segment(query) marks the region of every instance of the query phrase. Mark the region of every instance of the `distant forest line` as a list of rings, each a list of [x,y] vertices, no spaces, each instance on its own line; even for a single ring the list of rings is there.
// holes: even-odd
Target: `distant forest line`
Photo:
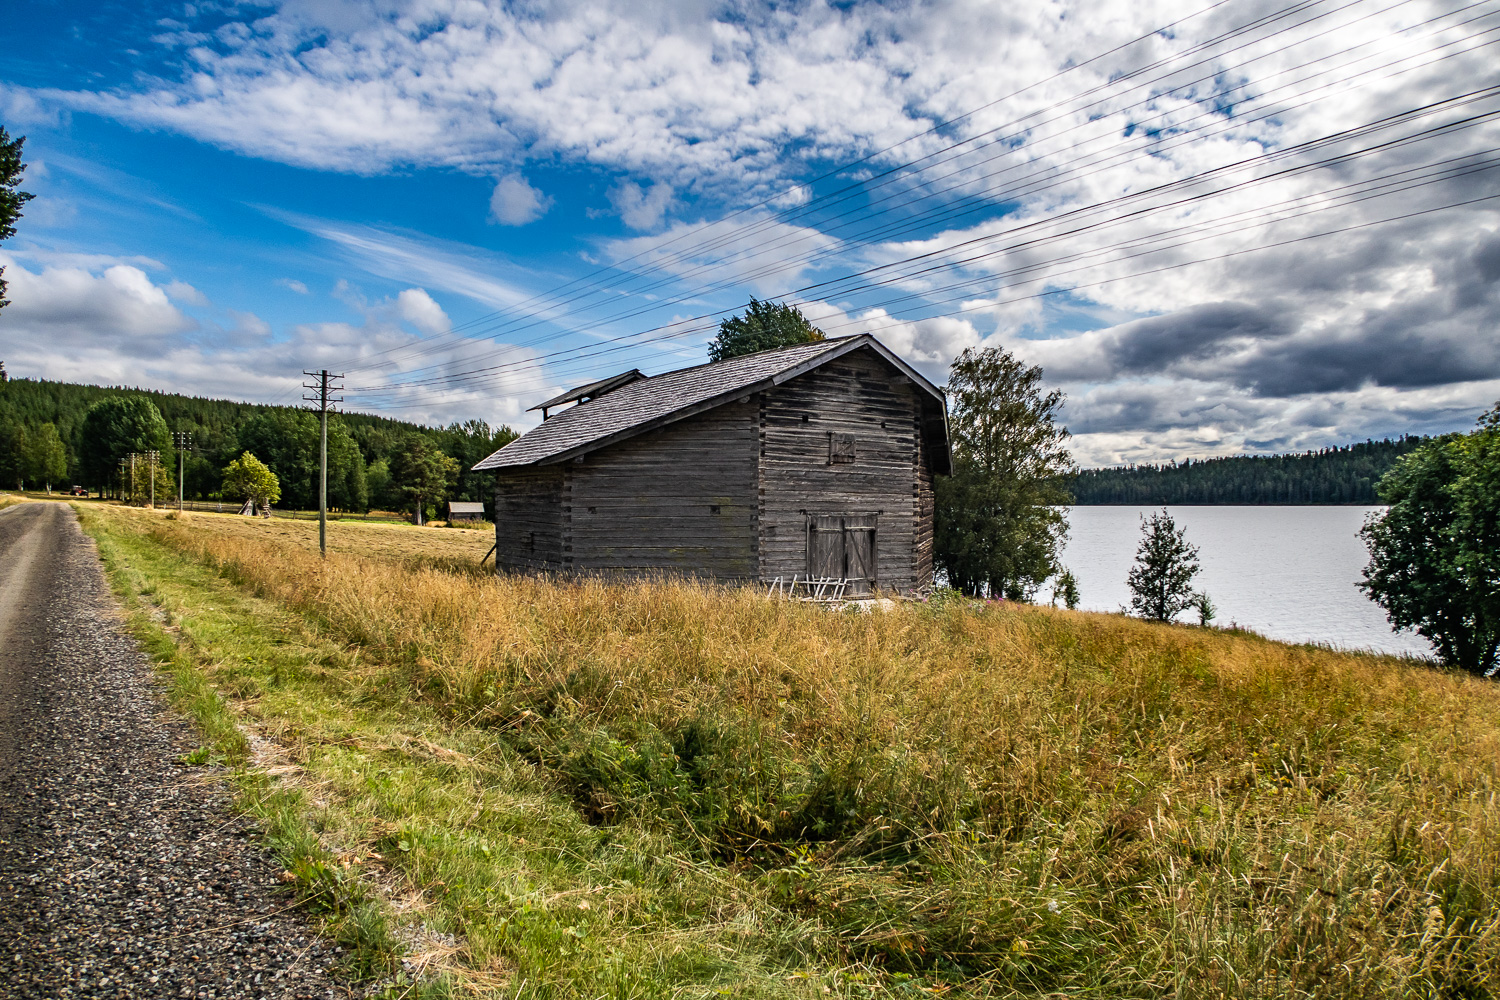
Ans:
[[[1077,505],[1294,505],[1378,504],[1376,487],[1381,477],[1401,457],[1429,439],[1421,436],[1405,436],[1287,455],[1241,456],[1081,471],[1070,487]]]
[[[283,506],[316,507],[316,417],[305,408],[245,403],[140,389],[13,378],[0,385],[0,424],[31,430],[52,423],[65,446],[71,466],[67,484],[80,481],[76,467],[83,418],[92,404],[111,395],[144,396],[155,405],[171,430],[191,432],[194,446],[186,459],[186,497],[205,500],[217,491],[222,468],[247,448],[270,465],[283,482]],[[1428,439],[1406,435],[1296,454],[1232,457],[1082,471],[1070,484],[1076,505],[1334,504],[1376,504],[1375,485],[1396,460]],[[402,508],[387,467],[408,436],[419,435],[460,463],[462,472],[450,499],[492,501],[484,474],[470,472],[471,466],[516,436],[513,430],[473,420],[437,428],[370,414],[341,413],[330,419],[330,502],[343,509]],[[176,472],[175,455],[164,457]]]
[[[171,432],[190,432],[193,447],[185,456],[185,499],[212,499],[219,489],[223,467],[247,449],[272,468],[281,482],[283,508],[307,509],[317,507],[318,418],[305,407],[245,403],[118,386],[98,386],[13,377],[0,383],[0,451],[8,438],[25,440],[47,424],[53,425],[66,450],[68,473],[65,481],[53,481],[54,488],[65,489],[74,482],[94,490],[107,484],[87,482],[79,463],[83,419],[93,404],[110,396],[144,396],[157,408]],[[431,446],[459,462],[461,471],[449,499],[493,502],[485,474],[470,472],[471,466],[517,436],[508,426],[493,427],[478,419],[436,428],[360,412],[331,414],[329,424],[329,506],[343,510],[406,509],[389,469],[393,458],[414,435],[425,439]],[[178,455],[164,449],[162,462],[170,471],[175,494]]]

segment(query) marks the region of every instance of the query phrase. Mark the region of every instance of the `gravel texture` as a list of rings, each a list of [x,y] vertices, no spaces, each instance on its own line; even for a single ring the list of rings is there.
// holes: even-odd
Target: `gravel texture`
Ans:
[[[166,709],[151,666],[121,627],[118,606],[106,586],[95,550],[66,506],[38,501],[0,511],[0,998],[101,997],[325,998],[356,995],[330,972],[338,950],[316,934],[279,886],[280,869],[256,843],[246,820],[233,814],[220,781],[179,759],[199,744],[192,726]]]

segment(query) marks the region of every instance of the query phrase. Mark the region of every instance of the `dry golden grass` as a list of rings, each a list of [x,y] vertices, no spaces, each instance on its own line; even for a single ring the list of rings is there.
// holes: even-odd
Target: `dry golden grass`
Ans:
[[[331,520],[327,524],[328,545],[331,552],[371,558],[470,561],[477,564],[493,543],[493,535],[485,532],[438,527]],[[202,530],[226,537],[260,541],[275,547],[287,546],[306,551],[318,551],[318,521],[278,518],[266,519],[197,511],[185,513],[183,520],[191,521]],[[116,512],[145,518],[175,516],[175,511],[163,507],[153,511],[136,508],[108,508]]]
[[[747,888],[704,926],[751,919],[776,946],[756,966],[855,970],[862,989],[897,992],[914,982],[976,994],[1083,993],[1111,996],[1493,996],[1500,978],[1500,685],[1397,659],[1288,646],[1252,636],[1041,608],[950,603],[902,605],[887,613],[840,612],[689,583],[564,583],[446,571],[448,532],[425,531],[401,550],[374,534],[352,534],[326,563],[308,551],[305,528],[208,519],[180,525],[124,510],[109,515],[313,621],[406,693],[524,762],[591,823],[660,838],[697,879],[736,878]],[[492,934],[481,903],[470,901],[456,925],[475,961],[541,962],[516,940]],[[627,934],[627,911],[602,933]]]

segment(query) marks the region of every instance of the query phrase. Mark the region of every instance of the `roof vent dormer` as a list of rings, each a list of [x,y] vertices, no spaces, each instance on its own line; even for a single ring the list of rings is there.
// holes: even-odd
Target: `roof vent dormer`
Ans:
[[[583,404],[645,377],[639,369],[632,369],[625,372],[575,388],[529,408],[527,412],[541,410],[545,421],[549,416],[549,409],[571,402]]]

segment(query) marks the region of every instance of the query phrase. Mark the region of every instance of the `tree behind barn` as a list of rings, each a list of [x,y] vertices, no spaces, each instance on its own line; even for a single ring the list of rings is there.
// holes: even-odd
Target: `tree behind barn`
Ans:
[[[1003,349],[965,350],[954,363],[947,387],[954,474],[937,480],[936,561],[954,587],[970,595],[984,594],[1029,600],[1043,581],[1058,571],[1060,550],[1067,533],[1067,521],[1061,507],[1071,501],[1064,482],[1078,471],[1065,444],[1069,432],[1054,421],[1065,395],[1060,391],[1043,392],[1041,367],[1026,365]]]
[[[423,509],[427,503],[437,504],[450,494],[457,482],[460,468],[457,461],[433,447],[426,438],[414,434],[407,437],[389,465],[392,484],[415,507],[415,524],[423,523]]]
[[[825,340],[823,332],[811,324],[796,306],[759,301],[752,297],[744,315],[732,317],[721,322],[718,335],[709,345],[709,359],[715,362],[772,349]]]
[[[1385,610],[1394,627],[1414,630],[1429,640],[1444,663],[1483,675],[1500,667],[1500,484],[1500,409],[1499,405],[1484,416],[1477,431],[1433,439],[1400,460],[1380,481],[1379,494],[1388,510],[1369,519],[1361,532],[1371,556],[1360,587]]]

